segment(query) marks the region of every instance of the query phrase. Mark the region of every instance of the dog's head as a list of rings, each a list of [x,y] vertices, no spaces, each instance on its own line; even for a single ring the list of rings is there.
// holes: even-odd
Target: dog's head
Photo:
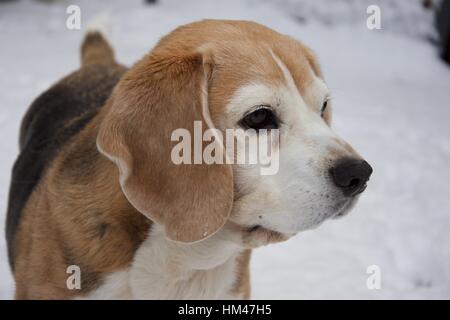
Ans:
[[[342,215],[348,211],[364,189],[372,169],[348,144],[337,136],[330,128],[331,115],[330,94],[312,51],[295,40],[253,22],[208,20],[181,27],[162,39],[155,48],[124,75],[104,109],[104,115],[97,140],[98,149],[119,166],[121,188],[132,205],[141,212],[165,227],[167,237],[175,241],[192,242],[207,238],[218,230],[228,221],[250,228],[260,227],[287,236],[315,227],[328,218]],[[243,154],[249,159],[252,152],[246,149],[262,140],[271,156],[269,172],[263,173],[263,169],[268,169],[261,156],[255,164],[237,159]],[[192,139],[182,151],[179,147],[180,129]],[[190,163],[174,161],[174,156],[189,159]],[[223,154],[223,163],[209,160]],[[235,128],[230,144],[228,131]]]

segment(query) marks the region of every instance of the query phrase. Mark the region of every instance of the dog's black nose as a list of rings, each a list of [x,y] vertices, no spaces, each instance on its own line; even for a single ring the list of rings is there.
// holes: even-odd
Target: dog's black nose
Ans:
[[[344,158],[339,161],[334,167],[330,169],[330,173],[335,184],[338,187],[342,190],[345,196],[353,196],[364,191],[367,182],[369,178],[372,173],[372,168],[365,160],[350,158]]]

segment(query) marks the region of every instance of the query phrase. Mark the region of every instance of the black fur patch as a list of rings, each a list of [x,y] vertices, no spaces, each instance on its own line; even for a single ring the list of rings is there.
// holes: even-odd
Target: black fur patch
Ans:
[[[42,177],[45,170],[65,143],[79,132],[96,114],[110,95],[114,87],[124,72],[126,68],[113,64],[99,64],[84,67],[68,76],[42,94],[33,102],[23,120],[20,135],[20,153],[12,169],[12,173],[7,212],[6,233],[10,266],[14,270],[14,241],[17,228],[20,222],[21,213],[30,195]]]

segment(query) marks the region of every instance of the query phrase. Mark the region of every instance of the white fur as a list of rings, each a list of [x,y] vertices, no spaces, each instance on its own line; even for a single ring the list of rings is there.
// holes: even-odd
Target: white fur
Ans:
[[[242,297],[232,295],[233,284],[236,280],[235,269],[237,255],[242,251],[242,247],[236,242],[236,238],[227,229],[223,229],[211,237],[201,242],[193,244],[181,244],[166,239],[163,228],[155,225],[147,238],[137,251],[132,264],[128,269],[112,273],[106,279],[100,288],[92,292],[85,298],[90,299],[233,299]]]
[[[86,27],[85,29],[85,33],[87,34],[91,32],[99,32],[107,39],[109,35],[111,32],[112,26],[111,19],[111,15],[109,10],[108,10],[98,14],[88,22]]]

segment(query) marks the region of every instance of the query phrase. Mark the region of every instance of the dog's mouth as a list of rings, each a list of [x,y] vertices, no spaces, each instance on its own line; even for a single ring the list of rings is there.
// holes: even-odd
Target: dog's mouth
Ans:
[[[324,219],[314,226],[310,226],[303,230],[276,231],[261,224],[247,225],[247,226],[240,224],[232,223],[236,229],[240,229],[243,235],[244,243],[249,244],[250,247],[257,247],[264,245],[285,241],[302,231],[312,229],[320,225],[327,219],[338,219],[348,214],[357,202],[360,194],[358,194],[352,197],[345,197],[335,204],[333,210],[325,215]]]
[[[246,234],[243,239],[258,239],[258,242],[263,245],[272,244],[270,243],[275,243],[287,240],[290,237],[285,234],[267,228],[260,225],[256,225],[246,229]]]
[[[281,233],[267,228],[260,225],[256,225],[249,227],[247,230],[248,233],[267,233],[267,234],[275,237],[283,235]]]
[[[344,203],[341,208],[337,210],[336,215],[335,213],[332,217],[332,219],[338,219],[343,217],[347,215],[355,205],[359,196],[360,195],[358,195],[351,198],[350,198],[346,201]]]

